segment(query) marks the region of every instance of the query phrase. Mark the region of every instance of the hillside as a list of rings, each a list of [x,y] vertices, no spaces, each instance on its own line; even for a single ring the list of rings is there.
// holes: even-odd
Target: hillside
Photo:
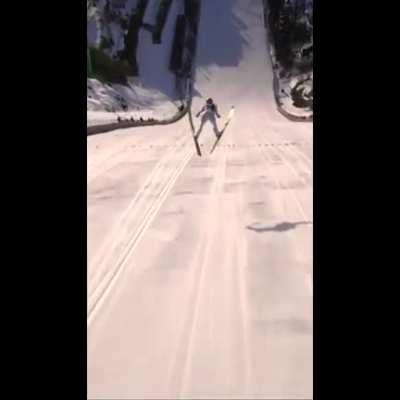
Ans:
[[[179,15],[184,14],[184,0],[165,1],[153,0],[94,0],[88,2],[87,36],[88,40],[88,68],[87,95],[88,125],[103,122],[115,122],[119,116],[125,118],[143,118],[166,119],[177,113],[183,102],[183,94],[179,87],[178,76],[169,68],[174,39],[175,27]]]
[[[268,49],[269,38],[263,17],[263,0],[202,0],[193,78],[193,96],[188,113],[174,124],[119,129],[87,137],[88,166],[87,171],[87,259],[87,365],[88,399],[313,399],[313,124],[309,122],[293,122],[278,112],[274,92],[274,68]],[[215,121],[219,132],[214,131],[212,120],[206,121],[200,132],[204,116],[195,117],[209,97],[213,99],[221,116]],[[148,22],[153,23],[154,14],[148,14]]]
[[[300,117],[312,119],[313,111],[313,0],[264,0],[264,13],[265,22],[269,31],[270,41],[270,49],[273,65],[275,80],[275,93],[278,109],[289,117]]]

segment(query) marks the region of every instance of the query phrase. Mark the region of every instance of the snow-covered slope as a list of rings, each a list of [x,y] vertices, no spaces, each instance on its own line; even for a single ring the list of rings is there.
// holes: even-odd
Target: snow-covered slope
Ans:
[[[99,120],[111,122],[115,122],[119,113],[143,112],[142,117],[151,114],[156,119],[166,119],[173,116],[181,104],[180,97],[176,90],[176,77],[168,69],[173,40],[174,28],[177,15],[183,12],[183,0],[174,0],[167,18],[160,44],[153,44],[151,33],[142,27],[139,33],[139,39],[137,51],[137,58],[139,66],[139,77],[129,77],[127,85],[103,83],[95,79],[88,79],[87,105],[88,113],[88,125],[96,124]],[[88,46],[99,47],[103,38],[111,44],[103,50],[110,56],[117,59],[119,53],[124,47],[124,39],[127,29],[123,22],[127,22],[136,8],[138,0],[125,1],[125,7],[118,7],[111,1],[108,8],[108,14],[105,10],[107,2],[104,0],[100,0],[88,15]],[[160,3],[159,1],[149,0],[146,9],[143,22],[148,23],[153,23]],[[106,119],[105,113],[109,113]]]
[[[142,87],[156,90],[171,99],[178,100],[175,88],[175,76],[168,68],[173,42],[175,24],[177,15],[183,13],[183,2],[174,0],[171,6],[163,32],[161,44],[153,44],[151,33],[143,29],[139,33],[139,45],[137,55],[140,62],[140,67],[141,73],[138,81]],[[144,20],[150,23],[154,23],[155,13],[156,7],[153,6],[160,1],[154,1],[149,3],[147,9],[149,12],[145,14]]]
[[[164,120],[169,118],[177,112],[181,102],[179,99],[174,99],[155,89],[145,87],[138,81],[132,78],[127,86],[115,84],[106,84],[94,79],[87,79],[88,106],[87,110],[87,125],[89,126],[107,123],[112,123],[117,121],[118,116],[129,117],[131,116],[136,119],[142,118],[146,119],[151,117],[160,120]]]
[[[215,136],[211,127],[206,124],[198,140],[203,157],[196,156],[189,121],[185,118],[173,125],[123,130],[88,138],[88,399],[95,399],[234,399],[310,399],[312,393],[312,123],[292,123],[277,111],[273,91],[273,77],[262,16],[262,0],[203,0],[199,33],[193,114],[197,112],[208,96],[214,98],[223,117],[218,122],[220,127],[234,104],[235,114],[215,149]],[[194,118],[196,130],[200,121]]]

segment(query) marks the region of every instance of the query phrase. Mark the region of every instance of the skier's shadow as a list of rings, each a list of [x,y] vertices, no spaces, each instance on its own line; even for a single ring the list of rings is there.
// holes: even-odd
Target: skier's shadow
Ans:
[[[285,222],[277,224],[273,226],[259,226],[258,224],[251,226],[247,226],[246,229],[254,231],[259,233],[266,232],[282,232],[294,229],[298,226],[301,225],[309,225],[313,223],[310,221],[300,221],[298,222],[291,223],[289,222]]]

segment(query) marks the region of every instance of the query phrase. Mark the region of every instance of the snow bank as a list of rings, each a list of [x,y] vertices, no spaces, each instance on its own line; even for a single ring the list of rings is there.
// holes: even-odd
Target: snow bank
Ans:
[[[150,117],[157,120],[161,120],[170,118],[177,113],[182,102],[178,100],[173,100],[159,92],[142,87],[140,84],[136,83],[126,86],[115,84],[105,84],[95,79],[88,79],[87,114],[88,126],[98,123],[113,122],[117,120],[118,115],[128,118],[132,116],[136,119],[142,117],[145,119]]]
[[[161,44],[153,44],[151,33],[142,28],[139,34],[139,40],[137,52],[137,58],[139,66],[139,77],[128,77],[128,85],[123,85],[103,83],[96,79],[87,79],[87,114],[88,126],[98,123],[115,122],[119,114],[127,118],[153,118],[157,120],[169,119],[177,113],[182,102],[176,88],[176,76],[168,70],[173,41],[175,22],[178,14],[183,13],[183,0],[175,0],[172,5],[163,31]],[[96,15],[102,22],[95,23],[94,16],[88,23],[88,35],[91,39],[90,43],[99,42],[101,35],[112,38],[112,45],[105,51],[114,58],[124,46],[124,35],[125,31],[117,19],[105,25],[105,17],[102,13],[107,2],[103,0],[98,2]],[[149,0],[144,19],[148,23],[154,23],[159,4],[159,0]],[[124,8],[113,9],[113,2],[110,2],[110,7],[120,15],[128,16],[134,11],[138,0],[127,0]]]

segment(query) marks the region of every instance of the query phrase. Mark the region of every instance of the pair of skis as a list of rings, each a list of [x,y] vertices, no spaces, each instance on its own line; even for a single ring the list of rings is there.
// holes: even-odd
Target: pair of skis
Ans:
[[[225,123],[215,143],[210,152],[211,155],[219,143],[219,142],[222,137],[223,134],[233,117],[235,111],[234,106],[232,106],[230,112],[229,112]]]
[[[223,127],[218,136],[216,141],[213,146],[210,152],[210,155],[214,151],[222,137],[223,134],[228,126],[234,115],[235,110],[234,106],[232,106],[230,111],[229,112]],[[193,138],[194,140],[197,153],[200,157],[202,155],[201,152],[200,147],[198,143],[196,135],[194,133],[194,128],[192,123],[191,121],[193,133]]]

